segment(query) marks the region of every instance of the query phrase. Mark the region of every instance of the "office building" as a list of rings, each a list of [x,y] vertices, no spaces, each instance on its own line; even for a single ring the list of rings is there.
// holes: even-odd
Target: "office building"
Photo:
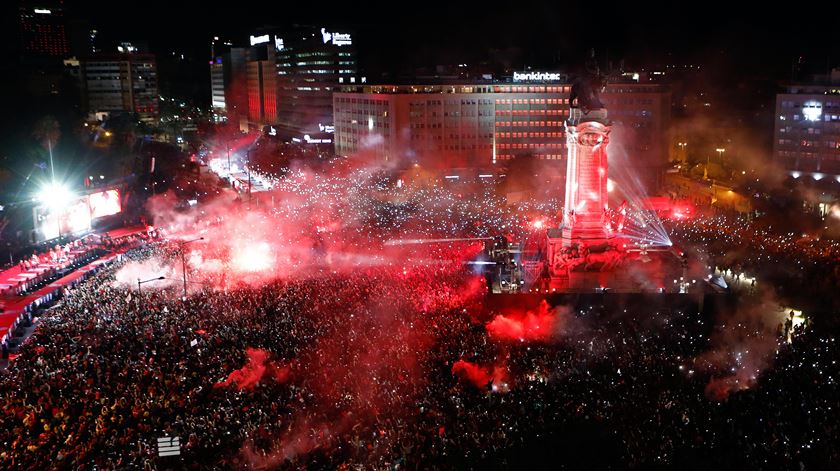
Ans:
[[[211,63],[211,96],[214,108],[230,113],[232,96],[242,96],[247,98],[247,113],[241,113],[242,127],[252,129],[271,129],[273,133],[287,140],[298,142],[331,141],[333,126],[333,92],[342,84],[362,84],[367,80],[358,73],[352,34],[325,27],[296,26],[283,30],[269,29],[249,36],[250,47],[227,60],[225,55],[218,56]],[[238,75],[244,78],[244,93],[230,92],[237,82]]]
[[[92,56],[81,61],[81,72],[85,101],[89,114],[98,116],[128,113],[136,113],[140,120],[148,122],[157,122],[159,118],[159,98],[156,61],[154,55],[139,53],[124,53],[120,54],[103,54]]]
[[[22,1],[19,6],[19,24],[21,44],[21,51],[24,57],[31,58],[49,58],[62,59],[68,55],[69,49],[68,33],[63,1]]]
[[[344,86],[334,97],[335,147],[337,155],[350,156],[359,155],[372,163],[404,165],[417,164],[429,169],[445,170],[470,169],[464,173],[486,173],[502,169],[518,159],[527,158],[565,166],[567,149],[564,122],[568,118],[571,86],[563,74],[550,74],[532,81],[462,85],[374,85]],[[659,84],[611,84],[601,96],[612,121],[611,154],[620,152],[629,166],[636,170],[644,186],[655,187],[667,162],[667,142],[670,114],[668,89]]]
[[[226,51],[216,56],[210,64],[212,107],[220,120],[232,120],[237,122],[241,116],[248,117],[248,92],[246,63],[249,56],[249,48],[237,47],[229,47]]]
[[[819,181],[826,177],[840,180],[840,69],[835,69],[816,84],[789,85],[784,92],[777,95],[776,104],[773,157],[775,161],[794,178],[809,177]]]

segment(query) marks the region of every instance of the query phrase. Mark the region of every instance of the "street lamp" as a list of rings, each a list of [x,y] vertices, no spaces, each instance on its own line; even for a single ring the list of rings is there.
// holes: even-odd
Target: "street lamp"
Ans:
[[[231,167],[230,154],[230,145],[228,141],[227,146],[227,160],[228,166],[227,168],[228,178],[230,182]]]
[[[180,247],[179,249],[181,257],[182,263],[183,287],[184,299],[186,299],[187,295],[186,263],[184,245],[201,240],[204,240],[204,237],[200,237],[192,240],[184,241],[179,242]]]
[[[677,144],[680,149],[679,158],[679,160],[683,163],[687,161],[686,156],[686,150],[687,142],[678,142]]]
[[[138,287],[138,311],[141,307],[142,297],[142,294],[141,285],[149,282],[161,280],[165,279],[164,275],[159,277],[141,281],[140,277],[137,279]]]
[[[727,150],[724,148],[716,148],[716,153],[717,151],[719,155],[719,159],[721,160],[722,163],[722,157],[723,153]]]
[[[250,207],[251,201],[251,176],[250,169],[251,165],[250,156],[250,150],[249,148],[246,152],[247,163],[247,167],[248,189],[248,201]]]

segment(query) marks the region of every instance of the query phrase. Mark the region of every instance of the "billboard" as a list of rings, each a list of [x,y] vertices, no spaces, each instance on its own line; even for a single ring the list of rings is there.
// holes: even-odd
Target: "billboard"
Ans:
[[[88,195],[69,200],[68,204],[62,208],[56,208],[43,205],[36,206],[33,210],[33,215],[35,230],[35,242],[40,242],[58,237],[90,230],[91,224],[90,208],[88,204]]]
[[[91,194],[89,195],[90,215],[91,219],[94,219],[119,213],[121,209],[119,190],[114,189]]]

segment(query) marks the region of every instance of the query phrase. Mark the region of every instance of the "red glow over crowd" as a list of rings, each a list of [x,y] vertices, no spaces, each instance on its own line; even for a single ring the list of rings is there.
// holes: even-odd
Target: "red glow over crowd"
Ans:
[[[513,209],[487,188],[468,193],[437,186],[407,189],[393,198],[357,169],[339,168],[334,176],[304,168],[289,172],[248,208],[229,193],[188,211],[175,211],[166,196],[151,203],[158,240],[131,249],[122,260],[66,294],[58,305],[45,312],[0,384],[0,466],[4,469],[436,469],[569,467],[650,469],[656,467],[831,469],[840,465],[840,408],[833,407],[838,396],[836,324],[815,314],[814,326],[794,327],[780,306],[782,294],[762,285],[728,304],[703,306],[687,296],[541,298],[524,296],[507,305],[488,295],[486,280],[466,264],[483,250],[481,238],[502,233],[522,238],[559,213],[557,201],[528,201]],[[675,240],[702,254],[704,263],[759,272],[766,266],[797,261],[805,279],[819,272],[835,283],[828,261],[839,252],[824,245],[792,248],[789,242],[733,220],[696,218],[668,222]],[[179,457],[157,457],[156,439],[166,436],[181,437]],[[725,250],[744,229],[751,235],[737,253]],[[164,279],[137,292],[136,281],[162,275]],[[395,239],[424,240],[428,243],[388,244]]]

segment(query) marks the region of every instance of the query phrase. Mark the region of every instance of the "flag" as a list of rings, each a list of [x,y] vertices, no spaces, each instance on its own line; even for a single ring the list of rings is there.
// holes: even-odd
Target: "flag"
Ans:
[[[180,437],[170,437],[166,436],[157,439],[158,451],[158,456],[162,457],[167,456],[180,455]]]
[[[130,303],[132,298],[131,293],[129,293],[126,298],[126,300],[125,298],[126,303]]]

